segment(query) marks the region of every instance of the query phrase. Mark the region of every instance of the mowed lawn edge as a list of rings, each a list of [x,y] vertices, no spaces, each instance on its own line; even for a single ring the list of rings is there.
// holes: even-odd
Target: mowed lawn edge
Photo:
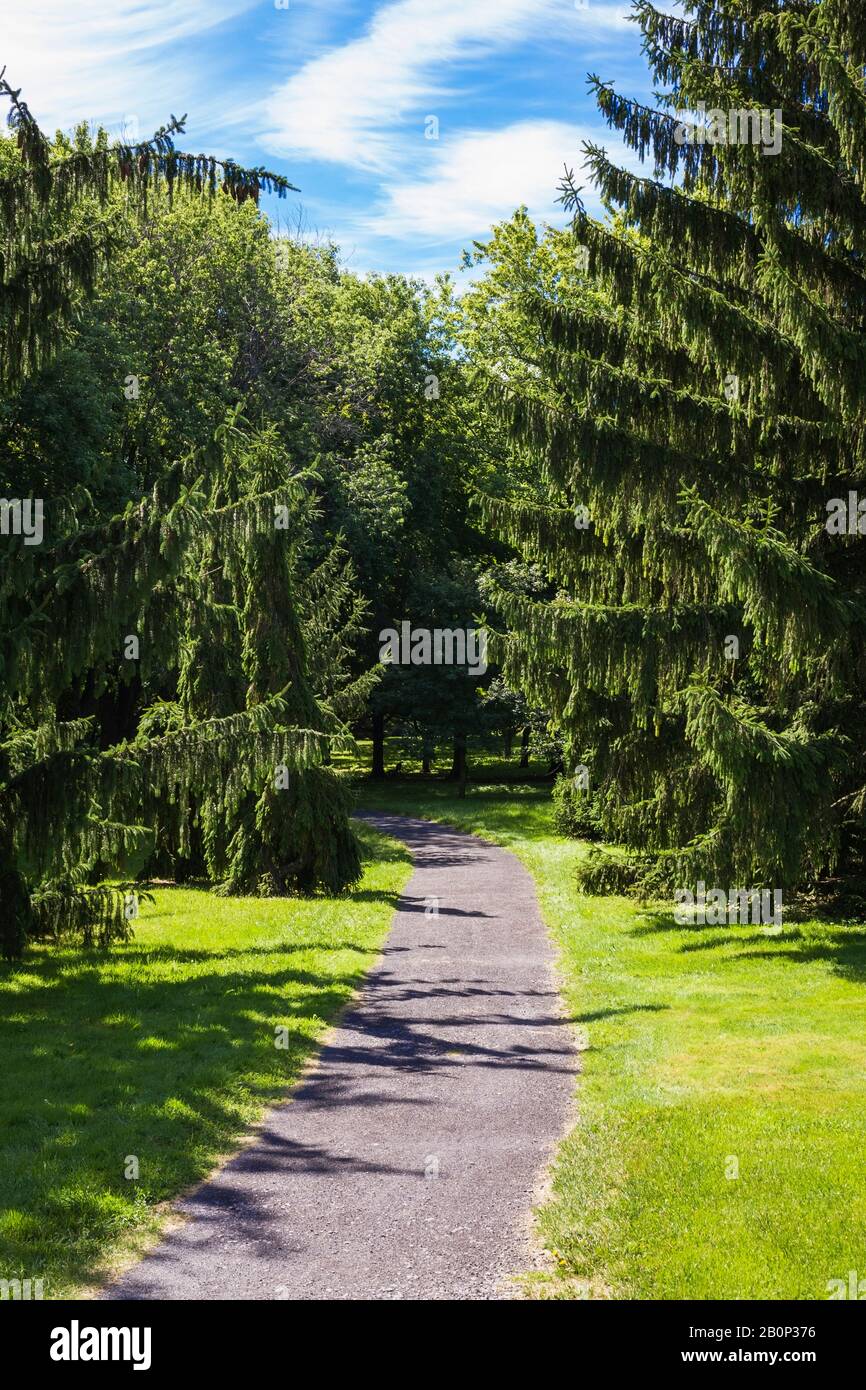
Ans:
[[[758,927],[676,926],[670,911],[621,898],[582,896],[573,877],[587,846],[560,838],[553,829],[548,789],[534,785],[471,785],[464,800],[447,783],[361,785],[358,799],[365,808],[415,814],[448,822],[510,848],[534,875],[545,920],[557,947],[560,984],[583,1058],[577,1090],[577,1123],[559,1147],[551,1172],[550,1195],[537,1212],[537,1232],[550,1257],[551,1272],[526,1275],[526,1293],[541,1298],[742,1299],[825,1300],[853,1271],[866,1278],[866,1183],[861,1166],[866,1117],[866,931],[862,924],[790,922],[776,936]]]
[[[283,1101],[380,954],[400,894],[413,870],[406,847],[356,822],[366,862],[358,889],[339,897],[300,899],[222,898],[195,888],[157,888],[154,904],[143,903],[132,942],[104,951],[34,946],[19,963],[0,966],[0,1028],[4,1073],[0,1099],[0,1279],[43,1280],[44,1298],[87,1297],[156,1241],[171,1215],[171,1202],[202,1180],[239,1146],[270,1105]]]

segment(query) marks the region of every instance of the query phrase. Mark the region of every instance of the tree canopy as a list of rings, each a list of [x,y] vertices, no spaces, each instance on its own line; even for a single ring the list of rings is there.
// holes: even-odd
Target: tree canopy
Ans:
[[[359,875],[358,852],[347,821],[348,792],[324,761],[344,727],[334,697],[345,687],[330,651],[321,703],[313,688],[304,630],[301,564],[313,501],[309,469],[290,456],[291,434],[261,408],[260,390],[276,385],[250,356],[267,352],[267,313],[276,270],[273,245],[254,209],[260,188],[290,188],[286,180],[175,150],[173,138],[184,126],[174,120],[151,141],[130,148],[80,129],[74,142],[47,141],[17,93],[4,83],[15,139],[0,144],[2,275],[3,485],[7,503],[30,491],[43,513],[44,535],[5,534],[0,596],[0,873],[5,951],[14,955],[28,936],[77,932],[87,941],[126,935],[136,902],[125,884],[103,886],[105,873],[136,867],[155,850],[205,866],[228,889],[342,888]],[[317,607],[317,621],[339,639],[341,595]],[[82,434],[70,435],[70,415],[88,421]]]
[[[590,74],[600,113],[642,164],[626,170],[597,142],[583,150],[605,213],[591,218],[568,168],[560,188],[566,226],[537,228],[521,208],[466,258],[478,273],[467,286],[348,272],[334,246],[277,236],[259,209],[260,193],[292,190],[286,178],[178,149],[183,119],[132,146],[86,130],[49,139],[2,75],[11,134],[0,141],[0,870],[6,954],[38,934],[104,941],[127,934],[138,880],[203,877],[222,893],[340,892],[360,873],[346,781],[333,764],[355,734],[372,735],[372,775],[385,774],[385,733],[397,734],[430,775],[437,747],[451,745],[450,774],[464,779],[470,741],[534,739],[571,780],[557,791],[560,822],[629,851],[591,856],[585,882],[666,890],[693,880],[862,896],[866,799],[864,544],[866,529],[863,338],[866,306],[862,7],[837,1],[695,0],[673,17],[640,0],[633,9],[657,92],[651,109]],[[381,663],[381,634],[407,623],[426,632],[490,626],[486,668]]]
[[[492,268],[475,295],[473,324],[492,314],[499,331],[479,362],[518,457],[533,461],[542,482],[517,497],[482,497],[486,520],[548,575],[554,592],[540,601],[504,591],[499,602],[512,627],[500,646],[507,677],[551,710],[567,734],[572,764],[588,764],[605,834],[638,853],[629,872],[656,886],[694,880],[799,887],[824,879],[862,875],[864,839],[864,543],[859,522],[834,530],[827,520],[863,486],[864,198],[863,13],[857,4],[686,3],[684,16],[668,16],[641,0],[634,8],[653,78],[664,89],[650,110],[591,76],[600,112],[645,163],[640,174],[621,168],[599,145],[586,145],[585,156],[610,216],[601,222],[588,216],[570,174],[562,185],[573,228],[539,238],[520,216],[485,249]]]

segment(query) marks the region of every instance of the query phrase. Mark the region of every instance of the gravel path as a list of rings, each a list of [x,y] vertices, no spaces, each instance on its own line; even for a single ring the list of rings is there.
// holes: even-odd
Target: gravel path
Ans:
[[[476,837],[433,823],[385,814],[363,817],[410,848],[416,869],[401,900],[382,956],[289,1103],[269,1111],[254,1141],[176,1208],[187,1220],[102,1296],[117,1299],[492,1299],[510,1296],[508,1276],[532,1265],[531,1208],[537,1184],[568,1119],[577,1061],[569,1026],[561,1014],[551,972],[552,956],[530,876],[513,855]]]

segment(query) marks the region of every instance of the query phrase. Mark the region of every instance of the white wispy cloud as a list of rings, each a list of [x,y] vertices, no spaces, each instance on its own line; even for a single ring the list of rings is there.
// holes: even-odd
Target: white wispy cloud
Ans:
[[[363,34],[312,59],[271,93],[264,106],[266,148],[277,154],[327,160],[370,170],[385,170],[399,157],[398,126],[424,105],[454,96],[455,68],[556,28],[571,36],[595,34],[626,26],[627,0],[591,0],[587,9],[577,10],[572,0],[397,0],[378,9]]]
[[[578,80],[585,60],[618,54],[635,31],[628,24],[629,0],[589,0],[585,9],[570,0],[363,0],[322,6],[322,0],[290,0],[289,9],[277,11],[267,0],[39,0],[1,0],[0,63],[46,129],[67,128],[82,119],[145,137],[172,112],[190,111],[189,143],[256,160],[286,155],[291,176],[305,159],[357,170],[364,193],[345,199],[317,198],[314,178],[309,210],[366,264],[400,261],[430,272],[447,244],[469,241],[524,202],[536,218],[564,216],[554,201],[564,162],[574,165],[580,183],[580,141],[593,132],[563,120],[542,117],[544,94],[535,81],[552,51],[572,55]],[[425,115],[441,116],[441,140],[424,140]],[[242,36],[253,45],[254,63],[237,57]],[[489,128],[498,115],[501,129]]]
[[[582,179],[582,142],[589,138],[600,144],[609,132],[555,120],[525,120],[493,131],[469,131],[436,146],[428,171],[384,183],[382,203],[362,221],[370,234],[397,239],[422,238],[429,242],[445,242],[484,234],[493,223],[511,214],[516,207],[525,203],[532,217],[565,220],[564,210],[557,203],[557,187],[566,164],[574,171],[576,183],[585,183],[585,200],[589,210],[596,210],[588,176]],[[637,158],[629,151],[616,150],[618,163],[637,169]]]
[[[66,128],[81,120],[115,122],[128,112],[140,113],[142,121],[162,122],[170,108],[177,111],[193,87],[205,86],[208,74],[192,72],[188,54],[175,53],[175,46],[204,34],[250,9],[257,0],[108,0],[87,0],[87,4],[70,4],[68,0],[4,0],[0,46],[0,67],[5,63],[7,79],[21,91],[43,128]]]

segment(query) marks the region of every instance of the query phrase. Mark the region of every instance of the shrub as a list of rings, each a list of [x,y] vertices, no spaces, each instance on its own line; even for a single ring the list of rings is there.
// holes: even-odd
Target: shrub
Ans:
[[[598,840],[601,836],[601,832],[597,804],[592,794],[577,787],[569,776],[559,776],[556,781],[553,792],[554,824],[557,832],[569,838],[589,840]]]

